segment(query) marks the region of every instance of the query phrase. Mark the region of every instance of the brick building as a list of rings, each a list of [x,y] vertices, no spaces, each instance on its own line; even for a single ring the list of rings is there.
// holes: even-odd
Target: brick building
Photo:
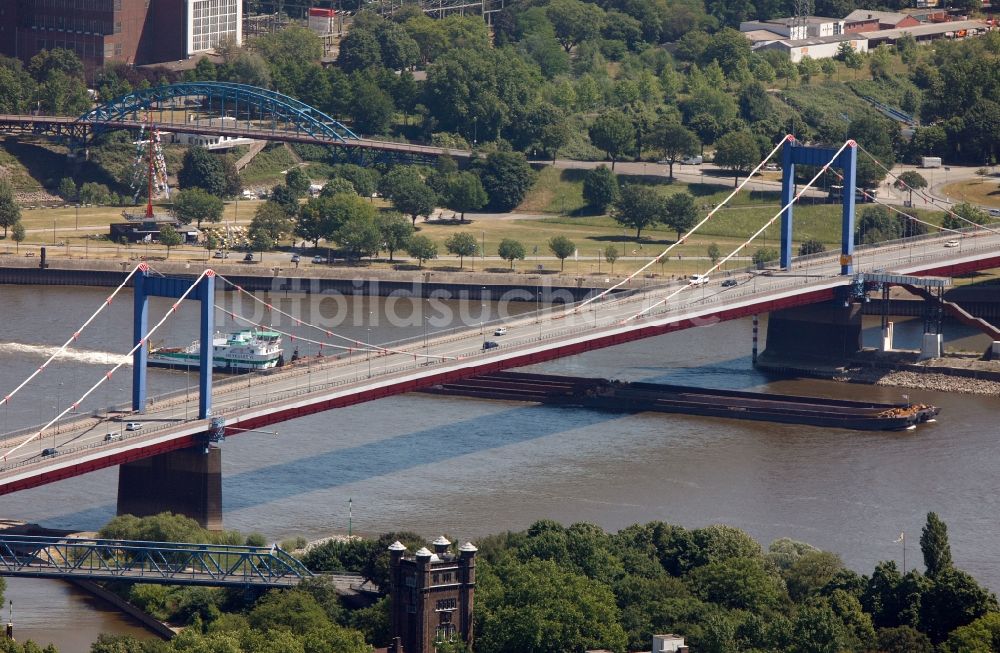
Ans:
[[[434,552],[422,547],[412,556],[406,555],[406,547],[398,541],[389,546],[390,556],[391,627],[393,639],[388,651],[392,653],[434,653],[436,641],[462,641],[471,648],[473,640],[473,604],[475,585],[475,563],[476,547],[467,542],[459,548],[457,556],[449,552],[450,542],[442,536],[433,542]]]
[[[64,48],[74,50],[83,62],[88,73],[108,62],[143,64],[178,60],[213,49],[223,37],[241,41],[241,3],[237,0],[7,0],[0,10],[0,53],[28,62],[35,54],[46,49]]]

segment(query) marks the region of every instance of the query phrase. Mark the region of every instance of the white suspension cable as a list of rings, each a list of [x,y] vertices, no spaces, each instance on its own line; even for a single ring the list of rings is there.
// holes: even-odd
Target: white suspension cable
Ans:
[[[271,304],[257,297],[237,284],[217,274],[217,277],[241,293],[249,297],[254,301],[263,305],[268,309],[288,318],[299,326],[305,326],[324,333],[328,337],[336,338],[355,344],[359,350],[365,350],[412,355],[412,352],[389,348],[341,335],[319,326],[304,321],[292,315],[277,308]],[[441,360],[455,360],[456,357],[438,356]]]
[[[299,336],[283,331],[272,326],[254,322],[252,320],[228,310],[221,306],[216,304],[215,308],[234,319],[258,328],[270,330],[285,336],[289,337],[292,342],[298,340],[317,345],[321,348],[326,347],[351,352],[379,352],[388,350],[381,348],[351,347],[340,345],[335,345]],[[413,352],[399,352],[416,357],[443,360],[453,360],[455,357],[421,354]]]
[[[964,232],[938,225],[925,221],[906,213],[894,206],[881,201],[877,197],[861,187],[856,187],[855,190],[861,192],[864,197],[870,199],[874,203],[884,207],[912,221],[940,231],[944,231],[957,234],[962,236],[967,235]],[[835,170],[830,171],[842,181],[844,180],[842,174]]]
[[[141,263],[132,269],[119,286],[112,292],[95,312],[75,331],[71,337],[40,366],[18,386],[0,400],[0,405],[6,404],[25,386],[44,370],[54,359],[63,354],[70,344],[78,339],[80,335],[106,307],[110,305],[115,297],[128,283],[134,274],[138,271],[147,269],[147,263]]]
[[[833,156],[802,189],[797,192],[790,202],[781,208],[777,213],[752,235],[729,254],[704,272],[702,276],[708,275],[718,269],[752,242],[770,226],[809,189],[840,155],[846,147],[856,145],[852,139],[844,142]],[[687,284],[679,288],[661,300],[640,311],[632,316],[624,319],[622,323],[641,317],[657,307],[664,304],[678,294],[693,286],[693,281],[689,280]]]
[[[151,336],[162,326],[169,317],[174,314],[179,306],[197,285],[206,275],[211,276],[215,274],[213,270],[206,268],[164,315],[156,325],[146,332],[124,357],[124,359],[103,375],[100,380],[89,389],[78,399],[43,426],[38,432],[31,435],[9,451],[2,457],[5,462],[8,457],[27,444],[37,438],[41,438],[45,430],[69,412],[76,409],[86,398],[106,381],[110,379],[115,372],[126,364],[128,357],[135,353],[138,349],[146,344]]]
[[[921,189],[915,189],[906,182],[896,175],[872,154],[859,145],[859,149],[880,167],[885,172],[896,181],[896,183],[901,184],[912,193],[917,193],[917,195],[943,211],[947,214],[978,229],[982,229],[991,233],[1000,234],[1000,231],[975,222],[964,217],[954,212],[950,207],[941,205],[941,200],[923,192]]]
[[[729,202],[778,151],[785,143],[794,141],[794,136],[788,133],[770,152],[724,200],[710,211],[705,217],[680,238],[669,246],[662,252],[639,269],[621,281],[603,291],[597,295],[582,302],[562,315],[552,319],[555,319],[579,311],[592,302],[602,298],[627,283],[657,262],[671,251],[675,247],[683,243]]]

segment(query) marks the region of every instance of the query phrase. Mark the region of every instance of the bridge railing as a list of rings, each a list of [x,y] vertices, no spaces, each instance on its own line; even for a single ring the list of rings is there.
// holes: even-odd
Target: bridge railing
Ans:
[[[0,575],[83,576],[175,584],[288,586],[314,575],[301,562],[280,548],[103,539],[0,535]]]

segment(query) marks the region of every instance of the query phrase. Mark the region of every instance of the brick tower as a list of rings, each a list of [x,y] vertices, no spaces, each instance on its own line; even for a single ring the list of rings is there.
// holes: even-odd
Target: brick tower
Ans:
[[[473,640],[473,604],[475,585],[475,556],[478,549],[469,542],[459,547],[457,556],[449,551],[451,543],[442,536],[433,542],[434,552],[422,547],[412,556],[406,555],[407,548],[397,540],[390,547],[390,574],[392,643],[389,648],[389,653],[434,653],[436,641],[462,641],[471,648]]]

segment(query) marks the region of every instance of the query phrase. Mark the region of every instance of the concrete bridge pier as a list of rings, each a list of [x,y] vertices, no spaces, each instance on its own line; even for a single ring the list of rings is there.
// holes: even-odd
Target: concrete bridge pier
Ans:
[[[785,363],[816,361],[826,363],[839,364],[861,350],[861,306],[855,302],[845,307],[844,302],[839,300],[781,310],[770,313],[767,329],[766,348],[760,357],[762,365],[778,367]]]
[[[221,448],[213,446],[198,446],[166,453],[121,465],[119,469],[119,480],[117,510],[118,515],[150,516],[166,511],[187,516],[197,520],[201,526],[210,530],[222,530]]]

